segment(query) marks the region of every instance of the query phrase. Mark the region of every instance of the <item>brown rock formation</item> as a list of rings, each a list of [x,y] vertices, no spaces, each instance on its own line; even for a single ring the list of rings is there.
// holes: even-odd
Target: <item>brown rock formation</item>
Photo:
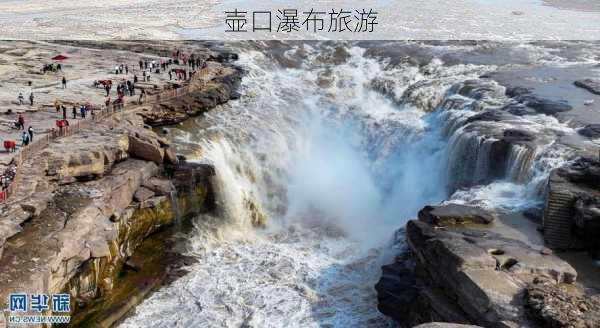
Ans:
[[[541,276],[556,285],[572,285],[578,274],[569,264],[554,256],[517,240],[508,238],[486,229],[469,228],[462,225],[451,225],[450,222],[469,222],[466,218],[461,220],[441,221],[444,227],[420,221],[409,221],[406,227],[407,253],[397,258],[397,262],[383,267],[382,278],[376,286],[379,302],[379,309],[405,326],[411,326],[421,323],[435,321],[480,325],[484,327],[518,327],[533,325],[526,309],[527,302],[525,298],[527,286]],[[431,222],[431,208],[426,208],[423,220]]]
[[[496,219],[494,214],[490,212],[477,207],[457,204],[448,204],[441,206],[425,206],[418,214],[419,220],[437,226],[442,226],[460,224],[490,224]]]
[[[212,62],[209,62],[207,68],[203,71],[202,76],[192,80],[186,92],[179,97],[163,101],[151,108],[145,108],[139,112],[146,124],[153,126],[173,125],[184,121],[189,117],[203,114],[208,110],[216,106],[238,97],[237,90],[241,81],[242,71],[236,67]]]
[[[52,142],[40,155],[26,161],[21,167],[22,177],[9,201],[0,205],[0,288],[0,307],[5,309],[8,294],[15,291],[52,293],[70,292],[76,317],[81,313],[79,320],[92,320],[98,324],[111,323],[119,319],[119,315],[108,316],[95,310],[97,306],[111,312],[118,301],[121,315],[125,313],[166,276],[162,274],[141,290],[135,289],[123,294],[117,276],[126,268],[125,264],[152,235],[182,218],[214,207],[209,179],[214,173],[213,166],[181,163],[167,141],[144,127],[143,116],[138,108],[99,122],[87,130]],[[214,82],[214,97],[206,95],[203,110],[230,98],[225,89]],[[163,171],[174,173],[174,182],[159,174]],[[6,325],[4,314],[0,316],[0,328]],[[123,302],[126,298],[137,302]]]
[[[150,131],[146,131],[142,132],[140,131],[129,135],[129,147],[128,151],[131,155],[133,157],[153,162],[159,165],[163,162],[164,152],[155,136],[152,136]]]

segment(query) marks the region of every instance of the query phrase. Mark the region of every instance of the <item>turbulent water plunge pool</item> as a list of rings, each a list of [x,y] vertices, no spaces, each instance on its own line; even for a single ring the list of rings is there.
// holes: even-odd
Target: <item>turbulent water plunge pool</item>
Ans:
[[[555,67],[589,65],[594,50],[568,44],[541,44],[369,42],[364,44],[320,43],[254,43],[230,45],[241,55],[237,63],[246,70],[240,97],[202,117],[170,130],[179,148],[191,158],[214,163],[217,173],[213,181],[219,209],[217,214],[197,218],[195,230],[188,237],[189,254],[199,259],[184,277],[160,289],[140,305],[120,327],[142,327],[141,321],[164,327],[394,327],[393,321],[378,312],[375,288],[382,265],[390,262],[397,251],[393,233],[424,206],[445,201],[474,204],[512,216],[525,210],[539,208],[543,186],[551,169],[561,165],[575,150],[561,139],[572,135],[571,144],[589,142],[575,137],[577,127],[558,117],[520,108],[506,92],[509,81],[496,82],[493,75],[500,71],[530,69],[534,64]],[[505,130],[516,132],[507,138]],[[498,140],[506,140],[500,148]]]

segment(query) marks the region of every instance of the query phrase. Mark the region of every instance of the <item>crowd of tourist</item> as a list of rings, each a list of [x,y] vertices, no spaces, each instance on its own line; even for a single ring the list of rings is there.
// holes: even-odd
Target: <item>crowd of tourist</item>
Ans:
[[[132,97],[136,95],[136,88],[139,92],[138,102],[142,103],[147,96],[146,88],[138,86],[139,80],[138,73],[127,64],[120,63],[115,66],[114,75],[126,75],[116,85],[116,96],[114,100],[111,99],[111,92],[113,88],[113,81],[109,79],[105,80],[98,80],[94,82],[94,87],[102,86],[106,94],[104,106],[93,106],[88,102],[84,104],[74,103],[71,111],[72,119],[86,119],[88,115],[95,119],[95,110],[108,110],[112,104],[114,110],[123,108],[127,96]],[[172,54],[172,58],[156,60],[140,59],[138,64],[142,82],[150,82],[152,74],[168,74],[169,80],[178,80],[183,81],[191,79],[198,69],[206,68],[206,64],[202,61],[200,57],[194,54],[187,55],[176,49]],[[26,147],[34,141],[34,129],[31,125],[25,130],[26,123],[24,114],[19,114],[14,124],[17,130],[22,130],[20,147]],[[58,99],[54,102],[55,111],[63,118],[56,120],[59,136],[65,135],[69,128],[69,123],[67,115],[67,106]],[[7,198],[7,188],[14,179],[18,168],[14,165],[10,165],[0,176],[0,201]],[[42,73],[63,71],[61,64],[49,64],[42,67]],[[4,140],[5,151],[10,152],[16,151],[17,143],[13,140]],[[60,80],[61,89],[67,89],[67,78],[63,75]],[[26,99],[20,91],[17,98],[19,105],[24,105]],[[34,106],[34,95],[32,90],[29,94],[29,105]],[[28,82],[31,87],[32,82]]]
[[[17,171],[17,169],[16,165],[12,164],[11,163],[0,175],[0,201],[2,201],[6,199],[8,195],[7,194],[7,190],[10,185],[14,179],[16,175]]]

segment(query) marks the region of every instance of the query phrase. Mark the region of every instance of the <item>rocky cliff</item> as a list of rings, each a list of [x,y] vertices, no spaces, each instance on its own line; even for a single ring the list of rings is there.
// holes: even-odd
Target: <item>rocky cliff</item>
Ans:
[[[404,326],[411,327],[417,324],[436,321],[479,325],[485,327],[564,327],[551,322],[578,322],[574,327],[590,327],[597,326],[598,308],[596,299],[582,304],[584,292],[576,285],[577,272],[570,265],[552,254],[549,249],[532,246],[522,241],[506,237],[488,227],[492,214],[483,215],[481,209],[463,208],[460,212],[469,214],[457,220],[456,216],[461,216],[455,204],[450,207],[427,207],[419,214],[419,220],[409,221],[406,227],[406,251],[397,257],[395,262],[382,268],[383,274],[377,286],[380,311],[392,317]],[[571,312],[563,312],[574,307]]]
[[[584,249],[589,251],[594,258],[600,259],[600,243],[598,237],[600,233],[600,161],[592,158],[581,157],[552,172],[551,176],[546,187],[546,202],[543,219],[544,237],[550,248],[562,250],[575,249]]]
[[[16,187],[15,195],[0,207],[0,301],[0,307],[6,309],[8,293],[19,292],[52,294],[63,292],[70,293],[73,325],[90,326],[110,326],[136,304],[154,287],[172,274],[180,274],[178,260],[186,261],[172,249],[174,226],[180,228],[185,219],[214,207],[210,179],[215,169],[207,164],[181,163],[170,143],[149,129],[144,122],[151,108],[140,106],[99,122],[87,130],[52,142],[39,154],[30,158],[21,167],[23,178]],[[186,95],[189,99],[213,99],[214,90],[228,90],[213,102],[207,102],[202,111],[227,100],[235,93],[232,74],[237,71],[217,63],[210,63],[208,83],[189,85]],[[6,312],[0,315],[0,327],[6,326]],[[175,103],[186,101],[175,98]]]
[[[140,112],[146,124],[153,126],[157,126],[170,125],[182,122],[190,117],[200,115],[211,109],[232,99],[238,98],[238,90],[243,72],[239,67],[227,64],[208,62],[207,69],[203,72],[201,77],[199,73],[195,79],[191,80],[190,85],[186,88],[201,88],[203,92],[198,92],[186,93],[179,97],[162,101],[150,107],[143,107]]]

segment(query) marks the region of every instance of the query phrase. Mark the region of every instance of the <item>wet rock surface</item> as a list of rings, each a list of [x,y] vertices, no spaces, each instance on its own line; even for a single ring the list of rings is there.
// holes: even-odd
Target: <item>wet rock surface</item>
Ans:
[[[566,67],[554,67],[542,64],[532,65],[528,67],[507,67],[491,73],[489,77],[506,87],[508,97],[523,107],[513,105],[508,108],[516,115],[534,112],[554,116],[564,122],[569,121],[569,126],[580,127],[593,123],[600,123],[598,115],[600,96],[584,88],[582,83],[587,84],[581,76],[590,76],[590,71],[595,69],[594,65],[583,63]]]
[[[465,123],[471,123],[480,121],[484,121],[498,122],[507,121],[512,119],[512,114],[499,110],[491,109],[478,114],[472,116],[467,119]]]
[[[398,255],[394,263],[388,265],[382,266],[381,278],[375,286],[378,296],[378,307],[379,311],[391,317],[395,320],[399,322],[406,320],[411,314],[411,308],[407,305],[414,301],[420,293],[415,274],[415,263],[408,251],[405,251]]]
[[[425,206],[418,214],[419,220],[435,226],[443,226],[461,224],[491,224],[497,217],[491,212],[478,207],[455,204],[446,204],[448,205],[436,206]]]
[[[505,92],[505,88],[499,85],[491,80],[484,80],[479,79],[475,80],[468,80],[461,83],[453,87],[453,91],[457,94],[477,100],[493,99],[501,97]]]
[[[584,136],[589,138],[594,139],[600,138],[600,124],[589,124],[578,130],[578,133]]]
[[[525,130],[517,129],[508,129],[503,132],[503,140],[510,143],[524,143],[533,141],[537,138],[536,137],[533,133]]]
[[[512,104],[508,104],[500,109],[516,116],[533,115],[538,114],[535,110],[524,105],[519,103],[510,103]]]
[[[383,267],[382,277],[376,288],[378,292],[379,308],[382,312],[396,319],[401,325],[410,327],[425,322],[436,321],[479,325],[485,327],[510,327],[535,325],[528,315],[526,295],[528,285],[541,276],[555,284],[573,285],[578,274],[569,264],[542,249],[534,248],[521,241],[505,237],[489,229],[474,229],[459,225],[440,226],[421,221],[408,221],[406,232],[408,248],[406,253],[400,255],[393,264]]]
[[[518,102],[534,110],[538,113],[549,115],[555,115],[559,113],[570,111],[573,107],[563,100],[553,100],[542,97],[531,92],[529,89],[521,87],[516,87],[511,89],[507,89],[507,95],[514,98]]]
[[[574,82],[574,85],[581,88],[585,89],[590,92],[597,95],[600,95],[600,80],[594,79],[585,79],[583,80],[579,80]]]

